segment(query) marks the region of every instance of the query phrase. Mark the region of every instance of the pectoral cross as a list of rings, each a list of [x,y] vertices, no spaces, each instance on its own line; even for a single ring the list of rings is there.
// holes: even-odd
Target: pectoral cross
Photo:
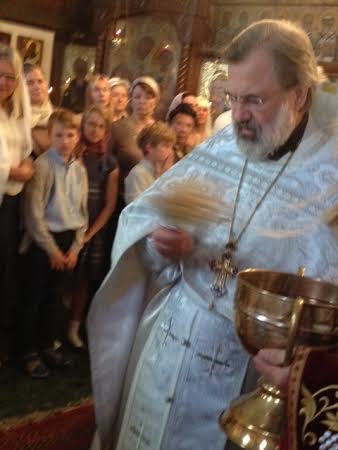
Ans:
[[[215,297],[221,297],[225,295],[227,291],[226,283],[228,279],[236,275],[238,271],[237,267],[233,263],[231,251],[229,247],[218,259],[215,259],[210,262],[210,266],[211,270],[215,273],[215,277],[213,282],[210,287],[212,292]]]

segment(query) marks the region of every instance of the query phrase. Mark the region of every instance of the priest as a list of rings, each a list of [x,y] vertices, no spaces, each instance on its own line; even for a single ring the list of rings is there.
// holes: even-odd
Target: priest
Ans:
[[[88,319],[89,342],[98,433],[102,450],[210,450],[224,450],[232,447],[218,425],[218,416],[240,392],[254,388],[256,375],[248,355],[239,342],[234,326],[233,303],[237,271],[252,267],[296,273],[299,266],[306,267],[307,275],[335,281],[338,274],[338,242],[334,227],[325,218],[338,199],[338,98],[335,87],[324,80],[318,68],[308,35],[296,25],[287,21],[264,20],[253,24],[236,37],[226,50],[225,57],[229,68],[227,90],[232,110],[232,123],[198,147],[159,179],[152,188],[125,209],[121,216],[112,257],[112,268],[94,299]],[[194,214],[195,221],[188,221],[189,209],[177,220],[164,212],[165,199],[174,185],[181,182],[187,189],[198,182],[204,195],[211,181],[214,187],[210,200],[224,207],[224,220],[203,221],[203,215]]]

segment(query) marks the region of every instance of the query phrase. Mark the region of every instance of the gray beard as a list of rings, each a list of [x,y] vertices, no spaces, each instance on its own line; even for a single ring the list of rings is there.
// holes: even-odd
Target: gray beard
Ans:
[[[237,136],[237,144],[240,151],[249,161],[257,162],[261,162],[267,160],[270,154],[271,154],[280,146],[273,147],[269,145],[268,147],[263,146],[260,141],[251,141]]]
[[[281,107],[279,112],[274,122],[274,123],[265,126],[265,130],[261,130],[258,137],[253,140],[242,138],[239,134],[238,129],[234,123],[234,127],[236,135],[238,148],[245,157],[249,160],[258,162],[267,160],[269,156],[273,154],[277,149],[285,143],[296,126],[296,122],[293,114],[288,105],[285,102]]]

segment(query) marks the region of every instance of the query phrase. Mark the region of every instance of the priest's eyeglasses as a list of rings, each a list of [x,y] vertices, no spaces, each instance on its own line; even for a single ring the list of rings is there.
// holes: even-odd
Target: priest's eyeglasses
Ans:
[[[265,101],[259,96],[254,95],[238,96],[228,93],[227,93],[229,101],[231,105],[235,105],[237,103],[249,108],[249,109],[256,110],[262,109],[265,103]]]

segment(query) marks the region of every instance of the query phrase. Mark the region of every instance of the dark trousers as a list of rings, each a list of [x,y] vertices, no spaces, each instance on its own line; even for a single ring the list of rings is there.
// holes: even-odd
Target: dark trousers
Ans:
[[[20,231],[19,226],[20,194],[15,196],[4,195],[0,210],[0,353],[10,353],[12,349],[15,330],[14,310],[17,302],[19,281],[17,268],[18,262],[18,248]]]
[[[22,338],[21,343],[21,353],[26,354],[36,352],[40,349],[46,349],[52,347],[54,340],[60,336],[62,326],[61,321],[63,314],[63,304],[62,302],[69,272],[52,270],[50,266],[49,257],[45,251],[33,243],[30,248],[27,257],[27,284],[26,295],[22,295],[22,306],[21,310],[23,319],[21,334]],[[67,252],[73,243],[75,231],[66,231],[52,234],[59,248],[63,253]]]

